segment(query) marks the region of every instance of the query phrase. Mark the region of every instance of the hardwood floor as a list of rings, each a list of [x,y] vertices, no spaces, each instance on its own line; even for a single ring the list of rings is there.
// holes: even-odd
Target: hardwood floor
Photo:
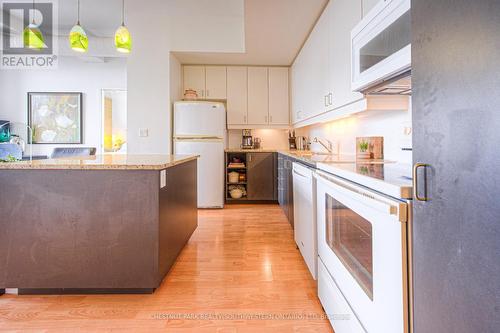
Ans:
[[[230,206],[223,210],[199,210],[199,226],[159,289],[153,295],[86,295],[64,296],[0,296],[0,331],[45,332],[61,331],[112,332],[130,331],[139,332],[254,332],[332,332],[316,295],[315,281],[311,277],[293,240],[293,232],[280,208],[276,205],[240,205]]]

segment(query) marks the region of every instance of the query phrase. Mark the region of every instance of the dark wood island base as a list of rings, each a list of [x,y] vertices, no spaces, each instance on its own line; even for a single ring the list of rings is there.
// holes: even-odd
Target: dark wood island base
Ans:
[[[20,294],[143,293],[151,293],[158,287],[197,226],[196,157],[184,162],[160,169],[137,168],[133,169],[73,169],[62,170],[38,169],[22,170],[16,169],[0,170],[0,212],[0,295],[7,288],[18,288]]]

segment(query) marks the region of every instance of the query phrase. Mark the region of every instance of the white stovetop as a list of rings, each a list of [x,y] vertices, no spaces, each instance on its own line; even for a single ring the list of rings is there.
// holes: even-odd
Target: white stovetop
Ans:
[[[317,168],[321,170],[346,179],[375,190],[395,198],[404,199],[412,199],[412,190],[411,165],[391,162],[373,163],[359,161],[355,163],[317,163]]]

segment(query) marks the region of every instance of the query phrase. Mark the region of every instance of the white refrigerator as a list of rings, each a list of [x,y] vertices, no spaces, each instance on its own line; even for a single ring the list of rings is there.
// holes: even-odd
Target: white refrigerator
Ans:
[[[198,182],[198,208],[222,208],[224,204],[224,176],[225,172],[224,159],[224,152],[226,132],[226,113],[224,104],[212,102],[191,102],[183,101],[174,103],[174,133],[173,137],[175,154],[195,154],[200,155],[198,162],[197,178]]]

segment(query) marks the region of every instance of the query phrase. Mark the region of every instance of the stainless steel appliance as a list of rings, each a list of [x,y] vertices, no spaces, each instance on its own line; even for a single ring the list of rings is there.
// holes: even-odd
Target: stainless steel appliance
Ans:
[[[297,145],[296,140],[295,131],[289,131],[288,133],[289,149],[291,150],[295,150],[297,149]]]
[[[242,141],[241,148],[244,149],[253,149],[254,147],[253,136],[252,138],[251,130],[247,129],[244,129],[242,132]]]
[[[411,201],[390,196],[326,172],[318,171],[314,174],[317,180],[317,206],[318,252],[319,256],[318,267],[318,295],[327,314],[344,315],[341,321],[334,317],[329,318],[336,333],[375,332],[399,333],[408,331],[408,235],[409,214]],[[383,177],[384,173],[379,171],[376,177]],[[379,164],[375,168],[383,169],[385,165]]]

